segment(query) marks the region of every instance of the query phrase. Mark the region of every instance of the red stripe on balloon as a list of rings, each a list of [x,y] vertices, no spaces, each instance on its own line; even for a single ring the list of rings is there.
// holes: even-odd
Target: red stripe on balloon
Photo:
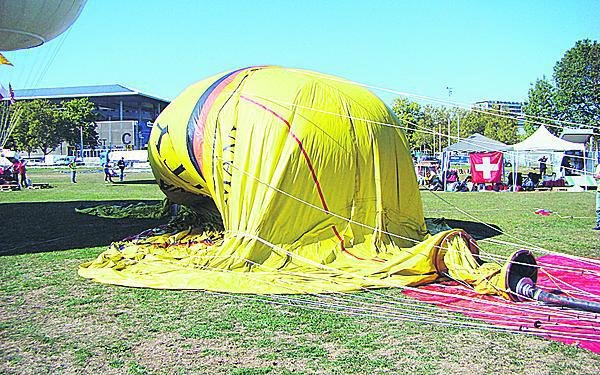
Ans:
[[[254,100],[242,95],[241,98],[249,102],[254,104],[270,113],[279,119],[287,126],[288,130],[288,135],[294,139],[298,145],[307,163],[318,192],[323,207],[326,211],[330,211],[327,205],[319,182],[314,168],[307,153],[298,137],[291,131],[291,126],[289,122],[283,117],[269,108],[262,104],[255,101]]]
[[[328,207],[314,168],[309,156],[304,147],[300,139],[292,132],[290,123],[284,117],[262,104],[248,97],[241,95],[241,99],[251,103],[270,113],[283,122],[288,127],[288,135],[294,139],[298,145],[300,150],[304,157],[308,166],[319,195],[324,210],[329,211]],[[344,246],[344,241],[340,234],[335,226],[332,226],[332,230],[340,242],[341,250],[359,260],[366,260],[349,252]],[[382,261],[378,259],[373,259],[377,261]]]
[[[210,93],[203,104],[200,112],[196,121],[194,132],[193,154],[200,169],[203,175],[206,175],[203,169],[203,153],[204,135],[207,117],[216,99],[226,87],[228,85],[241,73],[247,69],[243,69],[233,73],[217,85]]]

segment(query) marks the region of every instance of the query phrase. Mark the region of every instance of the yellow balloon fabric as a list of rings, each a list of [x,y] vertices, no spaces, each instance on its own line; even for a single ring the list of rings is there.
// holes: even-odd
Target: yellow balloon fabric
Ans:
[[[201,207],[201,196],[210,196],[221,213],[225,229],[224,233],[198,233],[192,229],[181,233],[167,233],[126,243],[117,243],[95,260],[80,266],[79,274],[100,282],[141,287],[207,290],[238,293],[315,293],[356,290],[361,288],[417,285],[433,282],[441,276],[440,267],[448,268],[449,273],[475,285],[484,293],[493,293],[504,285],[491,285],[488,276],[499,273],[500,265],[480,265],[472,255],[473,248],[462,231],[451,231],[429,236],[424,221],[420,195],[407,140],[397,119],[382,101],[365,88],[343,79],[308,71],[272,66],[261,66],[241,69],[216,75],[190,86],[163,111],[155,123],[149,142],[149,156],[154,174],[161,188],[172,201],[193,207]]]

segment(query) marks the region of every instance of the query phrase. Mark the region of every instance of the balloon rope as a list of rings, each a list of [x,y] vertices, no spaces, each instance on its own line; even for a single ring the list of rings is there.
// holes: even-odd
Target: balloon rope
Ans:
[[[334,295],[338,294],[342,297],[335,297],[331,294],[314,293],[306,293],[321,299],[332,299],[341,303],[312,303],[313,305],[333,307],[335,312],[341,313],[337,308],[341,307],[344,312],[352,311],[375,312],[377,316],[382,317],[396,319],[401,318],[413,321],[434,323],[438,324],[441,323],[464,327],[477,328],[490,328],[487,324],[469,323],[461,321],[454,315],[449,312],[436,310],[436,308],[421,304],[416,305],[411,300],[409,309],[403,308],[399,309],[389,306],[389,303],[398,304],[405,306],[410,302],[405,298],[400,299],[403,302],[394,301],[378,298],[376,300],[386,303],[386,305],[364,302],[359,302],[360,308],[355,305],[349,305],[349,303],[356,303],[355,297],[346,298],[350,295],[346,293],[334,293]],[[596,329],[596,326],[586,326],[579,324],[575,325],[566,323],[560,323],[550,320],[550,315],[556,315],[564,318],[566,314],[552,314],[547,311],[540,312],[539,316],[529,316],[525,317],[513,314],[502,314],[490,312],[484,312],[470,308],[457,308],[448,304],[443,303],[439,305],[445,305],[452,308],[458,312],[470,311],[476,313],[480,316],[493,316],[497,323],[514,323],[515,319],[523,318],[532,320],[537,319],[538,324],[542,320],[552,322],[553,326],[559,326],[564,328],[577,329]],[[251,264],[267,269],[273,272],[284,273],[296,276],[307,277],[319,279],[338,284],[344,284],[332,278],[326,278],[304,273],[301,274],[267,267],[263,265],[241,257],[235,257]],[[553,335],[552,331],[541,329],[537,329],[532,332],[527,325],[533,322],[523,322],[519,328],[513,327],[509,327],[509,329],[523,333]],[[286,285],[281,285],[261,279],[256,279],[252,282],[264,282],[274,285],[281,286],[296,293],[303,293],[305,292],[294,287],[294,283],[283,282],[282,280],[275,280]],[[574,332],[569,335],[562,336],[565,338],[589,340],[587,333],[578,333]],[[422,316],[428,313],[426,310],[432,310],[428,314],[435,313],[436,317],[422,317],[416,320],[413,315],[407,314],[407,312],[413,312]],[[234,271],[220,268],[213,268],[205,265],[199,267],[201,268],[214,271],[234,273]],[[306,259],[288,252],[288,256],[307,262]],[[291,300],[290,298],[271,295],[270,298]],[[244,277],[255,278],[251,273],[243,273]],[[326,267],[336,273],[342,273],[339,269]],[[364,287],[360,288],[366,292],[373,293],[371,289]],[[489,302],[485,300],[473,299],[480,304]],[[393,313],[382,314],[380,309],[391,311]],[[272,249],[277,251],[282,250],[280,247],[273,245]],[[219,256],[208,256],[208,258],[230,258]],[[444,315],[452,319],[440,319],[440,315]],[[446,296],[455,298],[458,296],[451,294],[445,294]],[[353,278],[357,278],[357,274],[349,273]],[[531,309],[523,309],[524,312],[531,313]],[[508,317],[507,320],[499,319],[496,317]],[[270,247],[272,244],[259,241]],[[394,296],[384,296],[387,298],[394,298]],[[423,292],[420,288],[414,291]],[[366,299],[372,300],[373,298],[366,297]],[[533,321],[534,327],[538,328],[535,323]],[[432,302],[424,302],[427,304]],[[416,306],[417,310],[413,310]]]
[[[477,147],[482,145],[481,142],[470,140],[467,138],[459,138],[459,137],[432,130],[426,127],[402,118],[398,118],[398,120],[415,127],[414,129],[407,126],[402,126],[395,124],[385,122],[381,122],[368,119],[315,108],[294,103],[279,100],[259,95],[244,93],[245,96],[264,100],[284,106],[285,105],[297,108],[300,108],[316,112],[327,114],[338,117],[345,118],[355,121],[363,121],[367,123],[379,125],[415,132],[433,135],[450,139],[460,140],[465,143]],[[587,171],[570,168],[572,170],[583,174],[592,175],[592,173]],[[577,158],[584,160],[596,160],[593,158],[583,156]],[[548,165],[554,165],[553,163],[549,162]]]
[[[257,177],[239,168],[232,163],[231,167],[267,187],[279,193],[295,200],[307,206],[320,211],[326,214],[356,225],[372,230],[376,230],[387,235],[415,243],[419,243],[420,241],[383,230],[375,228],[366,224],[358,222],[354,220],[335,213],[312,204],[282,190],[263,181]],[[474,219],[479,221],[485,225],[490,226],[479,219],[473,217]],[[454,206],[456,209],[461,211],[468,215],[469,214],[459,209],[458,207]],[[415,255],[407,250],[402,249],[412,255]],[[215,158],[220,159],[220,157],[215,154]],[[209,148],[213,145],[208,144]],[[422,256],[426,257],[423,253]]]
[[[469,110],[475,110],[474,106],[470,104],[453,101],[404,92],[391,89],[361,83],[332,76],[323,75],[300,69],[288,69],[305,75],[306,75],[338,82],[348,83],[371,89],[390,93],[402,96],[414,97],[420,99],[436,103]],[[600,127],[587,124],[573,122],[532,115],[523,114],[521,115],[526,118],[534,119],[547,120],[554,122],[554,123],[542,122],[529,120],[527,121],[535,124],[548,126],[562,129],[566,128],[570,125],[580,126],[596,129],[600,129]],[[491,108],[482,112],[488,114],[500,117],[506,117],[517,120],[518,118],[513,112],[500,109]],[[565,124],[566,125],[556,125],[555,123]],[[501,115],[506,114],[510,116]]]

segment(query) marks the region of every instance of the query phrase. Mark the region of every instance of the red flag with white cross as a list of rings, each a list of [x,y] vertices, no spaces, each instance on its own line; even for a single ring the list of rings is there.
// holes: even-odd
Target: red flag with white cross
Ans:
[[[502,181],[503,169],[503,156],[502,152],[484,152],[482,153],[471,153],[470,156],[471,171],[472,181],[475,183],[494,183]]]

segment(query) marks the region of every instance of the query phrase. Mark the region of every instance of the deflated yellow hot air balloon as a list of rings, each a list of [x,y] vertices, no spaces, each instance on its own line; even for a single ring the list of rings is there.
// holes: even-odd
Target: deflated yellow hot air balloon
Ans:
[[[313,72],[272,66],[260,66],[241,69],[213,76],[189,87],[165,109],[156,122],[149,143],[149,155],[154,174],[165,194],[174,201],[193,207],[199,205],[200,197],[207,196],[213,199],[222,216],[225,232],[217,234],[200,233],[196,230],[145,237],[132,242],[115,244],[95,260],[81,266],[79,274],[100,282],[142,287],[207,290],[240,293],[309,293],[357,290],[361,288],[415,285],[432,282],[444,275],[468,282],[481,292],[508,296],[504,271],[496,264],[482,264],[472,254],[477,252],[475,243],[465,232],[454,230],[432,236],[427,233],[420,196],[407,140],[396,118],[381,100],[366,89],[346,80]]]

